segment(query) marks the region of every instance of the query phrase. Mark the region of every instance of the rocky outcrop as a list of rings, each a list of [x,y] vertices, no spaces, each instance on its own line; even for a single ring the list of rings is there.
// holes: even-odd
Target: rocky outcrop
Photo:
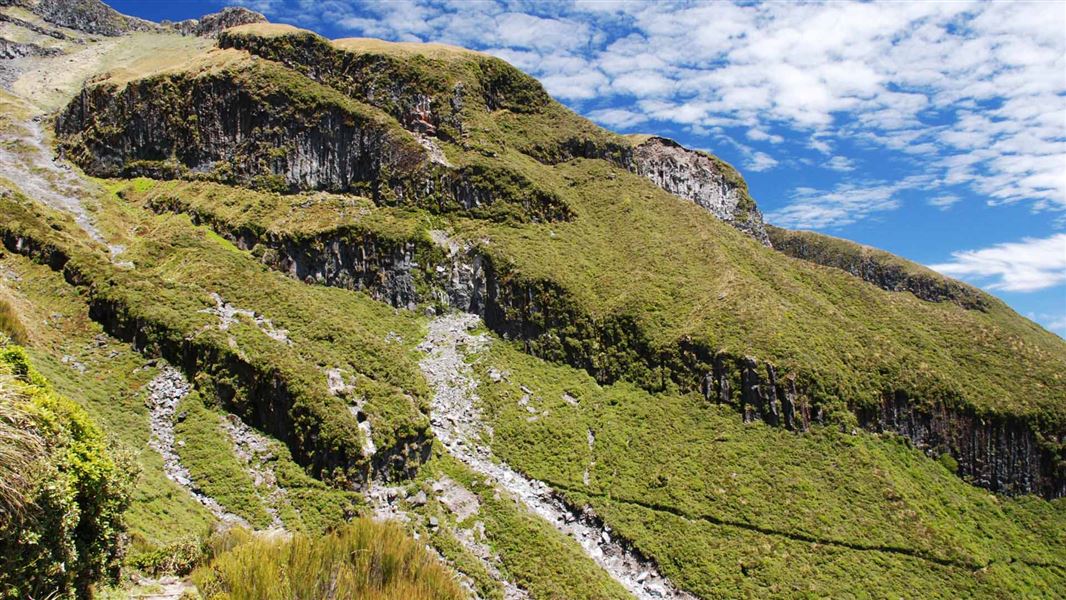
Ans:
[[[652,136],[636,144],[632,156],[632,170],[651,181],[667,192],[694,202],[719,218],[767,246],[771,245],[761,214],[748,192],[747,185],[733,167],[715,157],[705,153],[688,149],[667,138]]]
[[[824,266],[840,269],[885,290],[895,292],[910,292],[920,299],[931,302],[952,302],[966,309],[987,310],[995,300],[977,289],[885,252],[846,240],[807,231],[792,231],[768,225],[767,231],[774,248],[789,256]]]
[[[859,423],[869,430],[897,432],[933,458],[949,453],[957,464],[957,474],[975,485],[1005,494],[1038,494],[1048,498],[1066,497],[1066,478],[1054,471],[1055,447],[1061,448],[1066,439],[1062,434],[1056,439],[1040,439],[1024,419],[1003,415],[981,415],[965,408],[940,406],[919,411],[918,403],[901,393],[885,394],[880,406],[858,411]]]
[[[124,35],[133,31],[150,31],[159,28],[154,23],[123,15],[108,6],[100,0],[2,0],[0,6],[22,6],[32,11],[46,21],[55,25],[95,35],[114,36]]]
[[[0,37],[0,59],[10,59],[21,58],[31,56],[53,56],[61,53],[60,49],[46,48],[30,43],[20,43],[14,42]]]
[[[479,246],[459,244],[440,231],[430,231],[431,243],[415,239],[403,244],[379,239],[365,232],[354,238],[332,233],[301,242],[272,235],[241,233],[215,225],[222,234],[261,257],[266,264],[305,281],[361,290],[397,306],[408,307],[415,303],[438,303],[481,316],[490,329],[506,338],[522,342],[531,354],[586,370],[603,384],[626,379],[654,392],[673,387],[683,392],[700,392],[709,403],[731,405],[746,423],[756,421],[803,432],[815,424],[841,423],[849,413],[857,425],[874,432],[896,432],[935,459],[947,453],[957,462],[957,473],[974,484],[1004,494],[1034,493],[1050,498],[1066,496],[1066,435],[1055,435],[1031,419],[992,413],[978,414],[955,400],[913,399],[901,391],[885,391],[882,402],[869,406],[843,403],[848,391],[833,389],[831,384],[757,358],[715,350],[708,342],[686,338],[662,347],[652,343],[641,326],[628,315],[613,315],[597,320],[581,311],[565,289],[550,281],[528,279]]]
[[[68,39],[67,35],[57,30],[44,27],[26,21],[5,13],[0,13],[0,22],[7,22],[19,27],[60,40]],[[3,0],[0,0],[0,6],[5,6]]]
[[[555,221],[569,219],[572,213],[561,197],[505,166],[486,160],[456,167],[441,163],[439,156],[387,117],[273,63],[255,61],[208,74],[159,76],[129,83],[122,89],[107,83],[88,86],[67,106],[55,125],[64,153],[90,174],[112,177],[149,176],[160,178],[200,178],[277,191],[324,190],[364,195],[383,205],[411,204],[436,212],[465,211],[475,217],[497,220]]]
[[[174,23],[163,23],[164,26],[168,26],[185,35],[192,35],[206,37],[217,37],[223,30],[233,27],[244,25],[267,22],[266,17],[259,13],[242,7],[226,7],[222,11],[203,16],[199,19],[190,19]]]

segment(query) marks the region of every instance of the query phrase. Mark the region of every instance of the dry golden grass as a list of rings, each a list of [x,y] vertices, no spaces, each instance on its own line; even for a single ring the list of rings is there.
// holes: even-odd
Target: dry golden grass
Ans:
[[[192,577],[203,596],[210,600],[289,600],[307,598],[326,600],[455,600],[465,597],[449,570],[397,525],[364,518],[352,522],[337,531],[318,537],[296,534],[292,536],[254,537],[240,530],[227,534],[213,545],[217,555],[210,564],[195,571]]]

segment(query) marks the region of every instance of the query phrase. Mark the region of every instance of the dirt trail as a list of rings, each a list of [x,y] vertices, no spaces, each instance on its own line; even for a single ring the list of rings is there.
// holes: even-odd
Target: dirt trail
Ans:
[[[588,512],[570,507],[545,483],[528,478],[492,457],[491,452],[479,439],[483,427],[477,407],[476,382],[465,359],[468,353],[476,353],[490,343],[487,335],[469,333],[480,323],[477,315],[453,314],[436,318],[430,324],[427,339],[419,348],[428,354],[419,365],[435,392],[432,404],[431,422],[433,431],[452,455],[474,470],[488,477],[525,504],[528,509],[546,520],[558,530],[576,540],[588,555],[624,587],[641,600],[668,599],[696,600],[694,596],[676,588],[658,572],[656,565],[633,551],[611,535],[611,530]]]

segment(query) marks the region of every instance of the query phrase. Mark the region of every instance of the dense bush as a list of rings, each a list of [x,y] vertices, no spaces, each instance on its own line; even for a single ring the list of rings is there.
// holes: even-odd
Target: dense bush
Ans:
[[[396,524],[378,522],[365,518],[354,521],[335,532],[317,538],[295,533],[292,537],[254,537],[237,529],[215,542],[217,555],[211,564],[194,572],[193,577],[203,597],[215,600],[288,600],[297,598],[390,600],[459,599],[465,596],[446,568],[420,544],[411,538]]]
[[[17,469],[24,477],[16,482],[19,509],[0,513],[0,598],[88,598],[96,582],[117,577],[124,541],[123,512],[129,504],[130,468],[110,452],[105,437],[80,406],[56,394],[44,378],[30,365],[24,349],[8,343],[0,348],[0,413],[9,425],[18,424],[27,435],[36,437],[40,450],[27,462],[24,454],[0,452],[1,470]],[[26,464],[15,464],[12,457],[20,455]]]

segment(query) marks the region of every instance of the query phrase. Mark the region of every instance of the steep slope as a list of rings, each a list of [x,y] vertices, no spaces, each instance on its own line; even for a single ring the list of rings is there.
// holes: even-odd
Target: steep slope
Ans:
[[[990,306],[1001,303],[993,297],[965,284],[946,277],[929,269],[874,248],[810,231],[793,231],[771,226],[766,229],[774,248],[789,256],[825,266],[840,269],[887,291],[909,292],[920,299],[932,302],[953,302],[966,309],[988,310]]]
[[[714,157],[657,137],[626,138],[599,128],[555,103],[537,82],[496,58],[448,46],[326,39],[285,25],[220,23],[215,42],[160,29],[83,43],[62,86],[32,85],[68,56],[21,57],[1,114],[6,180],[0,198],[1,290],[27,318],[31,353],[115,433],[140,448],[149,479],[138,484],[132,508],[143,553],[170,559],[197,525],[231,513],[255,526],[320,531],[360,512],[400,520],[445,559],[466,589],[483,598],[600,598],[772,594],[793,596],[950,589],[977,595],[1054,595],[1066,572],[1062,500],[998,497],[980,489],[1053,498],[1065,494],[1064,461],[1066,344],[981,293],[870,250],[853,270],[850,250],[796,251],[791,232],[766,229],[739,173]],[[96,180],[49,157],[51,131],[59,151]],[[60,109],[47,129],[33,128],[33,117]],[[832,256],[829,268],[785,255]],[[473,315],[426,318],[455,308]],[[481,317],[489,331],[466,331]]]
[[[538,84],[498,61],[475,53],[435,48],[420,56],[410,46],[388,51],[362,41],[331,43],[309,33],[279,26],[252,25],[223,32],[216,51],[142,79],[105,80],[88,87],[66,110],[56,127],[70,156],[92,173],[210,180],[260,188],[277,183],[284,192],[324,189],[365,195],[377,205],[398,205],[452,216],[446,227],[457,247],[468,248],[449,259],[435,254],[424,233],[394,246],[432,255],[409,262],[437,265],[422,277],[442,280],[438,292],[379,289],[372,293],[404,305],[440,298],[484,316],[491,329],[526,341],[531,352],[585,368],[603,383],[625,378],[651,389],[701,390],[709,399],[736,406],[746,416],[798,429],[852,412],[863,427],[902,432],[932,453],[949,452],[959,461],[961,475],[993,490],[1060,496],[1066,491],[1062,468],[1064,343],[998,304],[979,310],[920,301],[855,285],[850,278],[787,260],[723,228],[707,209],[759,238],[757,213],[737,174],[711,159],[656,139],[627,140],[597,128],[548,99]],[[358,289],[413,276],[392,271],[398,260],[362,262],[312,248],[345,247],[340,233],[325,225],[310,250],[296,238],[272,235],[269,262],[301,277]],[[232,238],[232,218],[219,215],[209,221]],[[688,207],[656,188],[656,182],[696,203]],[[733,204],[701,201],[713,187]],[[251,129],[227,132],[222,123],[246,123]],[[240,109],[233,119],[218,117],[222,106]],[[251,235],[240,242],[250,248],[261,240]],[[268,223],[258,221],[249,229],[264,232]],[[654,175],[667,164],[675,175]],[[190,204],[180,194],[170,205]],[[217,210],[200,203],[201,214]]]

